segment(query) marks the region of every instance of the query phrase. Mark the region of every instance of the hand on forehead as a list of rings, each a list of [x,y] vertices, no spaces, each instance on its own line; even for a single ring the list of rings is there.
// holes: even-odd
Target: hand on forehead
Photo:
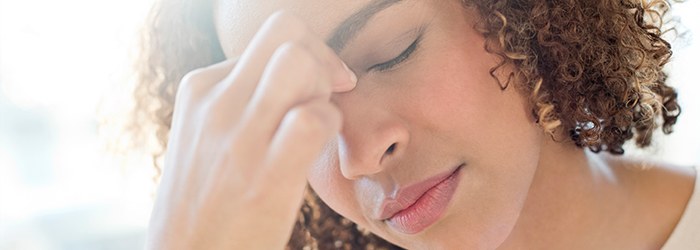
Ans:
[[[334,40],[336,46],[328,44],[335,48],[341,48],[363,28],[367,25],[368,21],[377,16],[383,11],[394,6],[400,5],[407,1],[395,0],[342,0],[338,1],[310,0],[257,1],[239,0],[216,0],[214,7],[215,23],[219,39],[225,52],[228,57],[233,57],[241,54],[245,47],[267,17],[278,10],[287,10],[302,18],[317,35],[325,40]],[[386,22],[392,20],[380,20]]]

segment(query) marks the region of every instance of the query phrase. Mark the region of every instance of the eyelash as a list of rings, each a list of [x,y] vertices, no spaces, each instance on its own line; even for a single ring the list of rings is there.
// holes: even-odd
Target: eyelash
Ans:
[[[391,70],[395,68],[408,59],[416,50],[421,40],[422,36],[421,34],[411,45],[409,45],[403,52],[393,59],[389,61],[383,63],[377,64],[369,68],[368,71],[375,70],[381,72],[385,72]]]

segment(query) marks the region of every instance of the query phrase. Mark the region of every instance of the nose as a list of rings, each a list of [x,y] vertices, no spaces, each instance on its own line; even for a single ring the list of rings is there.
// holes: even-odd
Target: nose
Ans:
[[[355,107],[343,109],[344,117],[344,122],[338,143],[338,149],[341,172],[345,178],[353,180],[357,179],[363,176],[370,176],[381,172],[393,165],[405,153],[409,140],[409,131],[404,121],[394,114],[388,109],[379,109],[377,108],[365,109],[355,106]]]

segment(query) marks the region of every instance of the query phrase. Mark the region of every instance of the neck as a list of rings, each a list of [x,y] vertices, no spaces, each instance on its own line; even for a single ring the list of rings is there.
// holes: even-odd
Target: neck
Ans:
[[[566,143],[558,143],[548,139],[543,144],[541,158],[520,217],[509,236],[502,245],[500,249],[547,249],[552,248],[556,249],[574,246],[580,246],[585,248],[594,247],[591,242],[600,242],[600,238],[610,224],[615,210],[620,208],[619,204],[624,202],[622,192],[618,185],[618,181],[612,170],[599,156]]]

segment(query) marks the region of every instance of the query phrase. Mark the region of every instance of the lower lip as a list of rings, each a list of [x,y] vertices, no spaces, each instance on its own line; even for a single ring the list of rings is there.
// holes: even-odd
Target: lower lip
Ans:
[[[414,204],[399,212],[387,220],[388,225],[397,231],[406,234],[417,234],[436,222],[442,216],[453,196],[459,182],[460,173],[462,166],[460,166],[454,173],[430,189],[417,200]]]

